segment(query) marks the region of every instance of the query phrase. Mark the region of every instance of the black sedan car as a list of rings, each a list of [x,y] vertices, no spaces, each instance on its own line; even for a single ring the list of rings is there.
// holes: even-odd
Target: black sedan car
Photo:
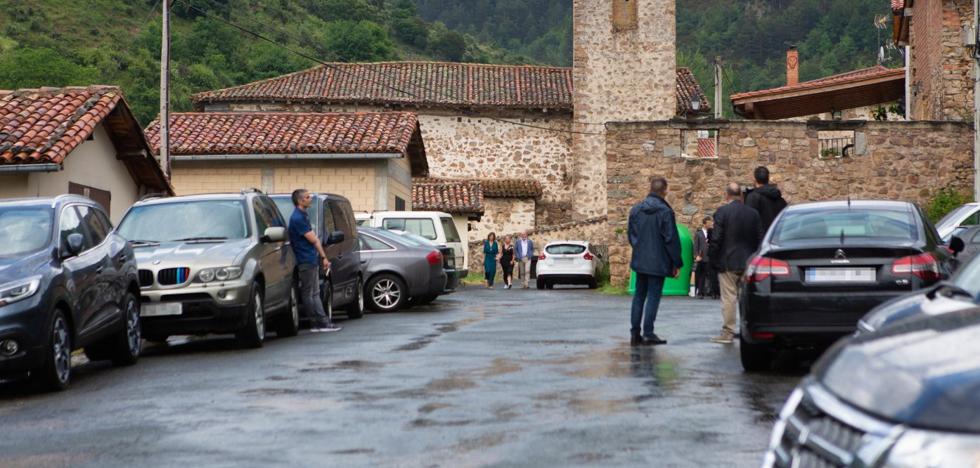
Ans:
[[[76,196],[60,196],[55,198],[0,201],[0,347],[0,380],[28,374],[47,390],[65,389],[71,381],[71,352],[82,347],[91,360],[111,359],[115,364],[135,364],[141,352],[140,293],[135,256],[127,241],[115,234],[108,218],[100,206],[88,199]]]
[[[360,258],[363,265],[365,279],[364,296],[369,308],[377,312],[392,312],[403,308],[411,301],[417,304],[428,302],[444,292],[446,285],[447,277],[443,264],[443,255],[435,246],[418,243],[398,234],[384,230],[359,227]]]
[[[775,424],[763,467],[976,467],[980,456],[980,357],[980,307],[935,316],[923,316],[884,328],[877,332],[841,341],[828,350],[786,402]]]
[[[859,319],[876,306],[890,299],[933,284],[950,276],[955,266],[953,252],[942,243],[935,229],[916,205],[898,201],[835,201],[795,205],[784,210],[767,233],[758,252],[750,261],[745,273],[740,300],[741,317],[740,350],[743,367],[747,370],[764,370],[771,364],[774,349],[782,348],[825,346],[843,336],[854,332]]]

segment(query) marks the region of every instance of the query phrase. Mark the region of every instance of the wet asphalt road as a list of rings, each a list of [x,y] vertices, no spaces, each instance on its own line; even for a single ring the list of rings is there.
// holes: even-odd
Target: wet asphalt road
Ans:
[[[663,301],[656,331],[670,341],[665,347],[631,348],[628,344],[628,297],[606,296],[585,290],[493,290],[471,287],[424,307],[345,322],[343,332],[270,340],[262,350],[239,350],[231,338],[219,337],[149,348],[138,366],[118,369],[102,363],[78,365],[72,388],[59,394],[31,395],[20,385],[0,384],[0,466],[571,466],[758,466],[778,408],[801,376],[800,370],[778,374],[743,374],[736,347],[709,343],[720,325],[719,302],[678,298]]]

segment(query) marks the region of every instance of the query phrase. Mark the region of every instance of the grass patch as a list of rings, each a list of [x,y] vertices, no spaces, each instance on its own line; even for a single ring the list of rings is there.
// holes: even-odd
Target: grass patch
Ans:
[[[611,284],[607,282],[607,283],[600,285],[596,291],[601,294],[610,295],[628,296],[629,295],[627,287],[623,286],[616,286]]]
[[[483,273],[470,272],[466,277],[462,279],[462,283],[466,286],[473,285],[480,285],[484,284],[485,279]]]

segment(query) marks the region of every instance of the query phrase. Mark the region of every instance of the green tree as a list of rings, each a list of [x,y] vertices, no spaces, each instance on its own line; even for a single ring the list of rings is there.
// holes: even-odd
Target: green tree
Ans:
[[[332,59],[347,62],[362,62],[384,60],[395,58],[394,45],[384,29],[377,24],[369,21],[334,21],[327,24],[323,34],[322,46]]]
[[[63,54],[51,49],[45,48],[39,49],[24,48],[5,52],[0,57],[0,89],[30,88],[48,86],[88,85],[97,83],[99,75],[98,70],[92,67],[84,66],[70,60]]]

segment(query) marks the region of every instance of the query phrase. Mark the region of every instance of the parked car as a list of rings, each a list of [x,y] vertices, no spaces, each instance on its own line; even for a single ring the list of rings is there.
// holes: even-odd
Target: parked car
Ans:
[[[250,189],[237,193],[212,194],[150,199],[138,202],[129,209],[120,224],[117,232],[131,242],[136,252],[143,305],[142,311],[144,335],[149,341],[164,342],[169,335],[223,333],[234,333],[242,345],[261,348],[266,337],[267,324],[272,325],[279,336],[297,335],[299,321],[297,301],[293,278],[295,260],[291,249],[287,248],[285,222],[271,199],[258,190]]]
[[[980,370],[978,339],[980,332],[980,307],[936,316],[924,316],[885,328],[874,333],[841,341],[828,350],[788,399],[775,423],[763,467],[823,467],[846,466],[882,467],[975,467],[980,450]]]
[[[410,300],[415,304],[424,304],[430,302],[443,293],[446,283],[446,273],[443,266],[443,256],[438,249],[430,245],[421,245],[398,234],[378,229],[361,227],[359,236],[360,252],[366,279],[364,294],[369,308],[378,312],[390,312],[398,310],[406,306]]]
[[[331,264],[329,272],[320,271],[321,284],[320,290],[325,312],[332,318],[334,309],[340,308],[350,320],[362,318],[365,306],[363,295],[364,277],[358,249],[358,234],[352,208],[348,199],[340,195],[324,193],[312,193],[313,203],[308,210],[311,225],[319,239],[324,243],[324,249]],[[290,194],[275,194],[271,197],[287,222],[295,209]]]
[[[975,257],[971,261],[962,266],[949,281],[938,283],[928,288],[889,301],[877,307],[862,318],[858,323],[857,334],[866,334],[906,319],[923,315],[937,315],[960,310],[980,305],[980,261]],[[957,242],[955,237],[951,245]]]
[[[968,203],[958,207],[939,220],[936,224],[937,231],[942,239],[948,242],[954,234],[958,227],[968,227],[980,225],[980,203]]]
[[[952,245],[953,238],[959,238],[963,245],[962,250],[956,257],[959,264],[963,265],[969,262],[980,253],[980,226],[960,226],[953,230],[953,236],[946,243]]]
[[[66,195],[53,198],[10,200],[0,202],[0,340],[0,380],[27,373],[46,389],[59,390],[66,388],[71,380],[71,352],[82,347],[91,360],[111,360],[118,365],[135,364],[141,353],[141,334],[139,288],[135,255],[128,243],[114,232],[108,217],[100,205],[86,198]]]
[[[430,246],[440,252],[443,257],[443,267],[447,277],[446,285],[442,294],[448,294],[453,292],[458,288],[460,280],[459,273],[456,268],[455,261],[455,255],[453,249],[445,245],[440,245],[418,235],[403,231],[391,230],[390,232],[396,233],[422,246]]]
[[[370,214],[358,214],[358,225],[377,228],[410,232],[425,238],[438,245],[444,245],[452,249],[455,255],[455,264],[459,270],[460,277],[466,277],[468,273],[468,257],[466,232],[460,233],[457,229],[451,215],[447,213],[430,211],[383,211]]]
[[[782,348],[825,346],[845,335],[853,333],[860,318],[883,302],[948,278],[954,269],[954,256],[942,243],[935,229],[916,205],[898,201],[833,201],[794,205],[783,211],[765,236],[759,250],[747,265],[740,297],[741,322],[740,349],[742,365],[747,370],[762,370],[769,366],[775,350]]]
[[[595,253],[590,243],[585,241],[554,241],[547,244],[538,259],[536,267],[536,283],[537,289],[552,288],[557,284],[585,284],[592,290],[597,287],[597,280],[600,267],[599,255]]]

